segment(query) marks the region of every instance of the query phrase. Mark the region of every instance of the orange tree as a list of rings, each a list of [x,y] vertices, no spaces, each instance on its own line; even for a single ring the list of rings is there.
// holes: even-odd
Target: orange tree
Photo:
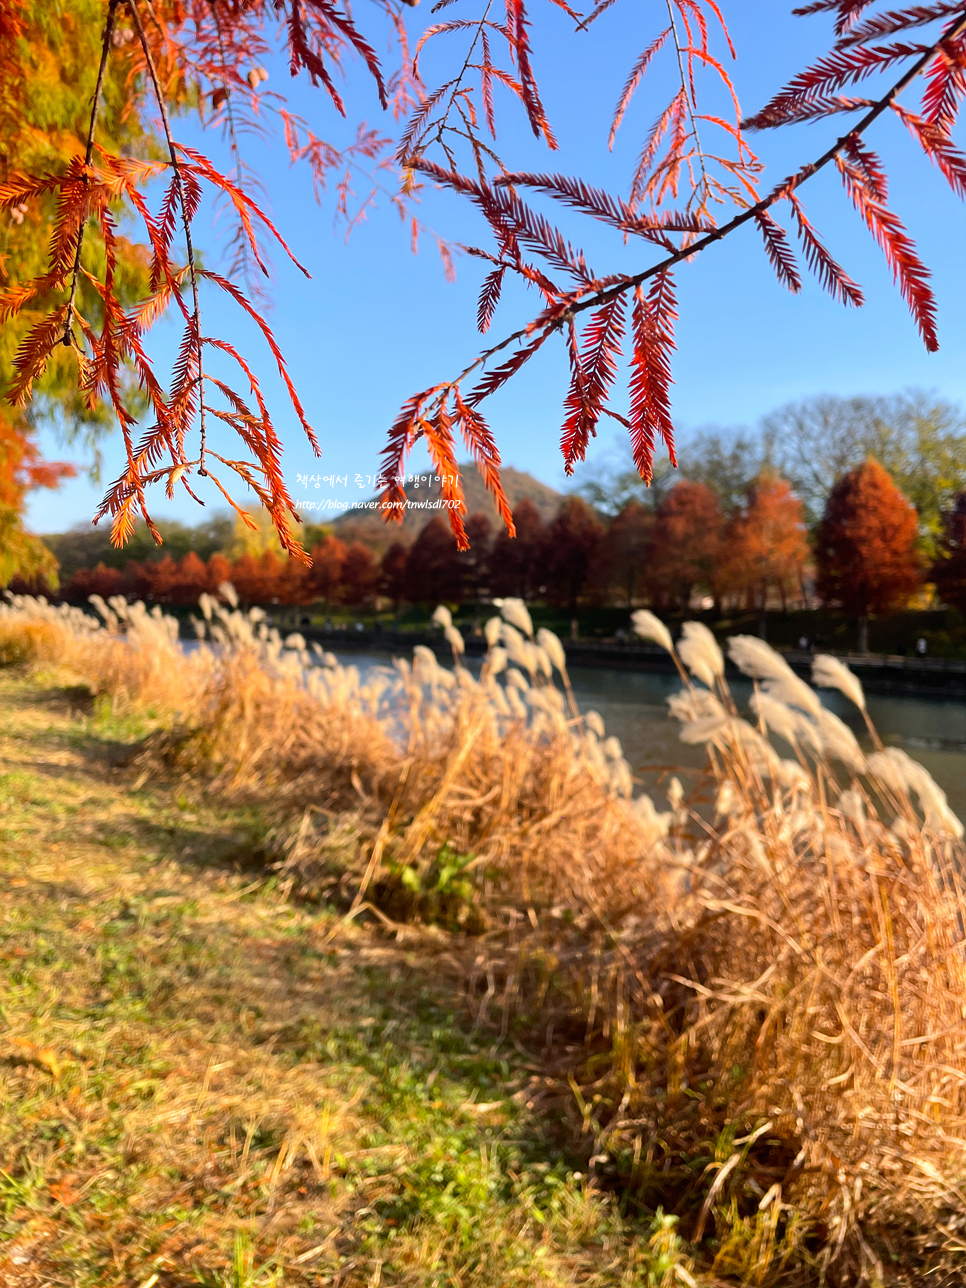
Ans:
[[[715,580],[722,592],[743,594],[759,611],[762,626],[770,592],[776,591],[784,608],[789,597],[797,592],[803,596],[803,580],[810,561],[810,554],[801,500],[794,494],[788,482],[772,472],[764,471],[748,485],[745,503],[728,523],[720,559],[715,571]]]
[[[784,216],[807,265],[842,304],[860,305],[863,292],[832,256],[805,212],[803,190],[814,175],[830,167],[885,256],[928,350],[938,346],[929,272],[889,203],[887,174],[869,139],[883,116],[896,116],[958,196],[966,195],[966,162],[952,136],[966,86],[966,0],[890,9],[878,0],[814,0],[799,12],[833,18],[832,48],[743,120],[725,64],[735,54],[717,0],[666,0],[629,71],[613,115],[611,141],[641,83],[662,59],[672,71],[672,92],[646,135],[626,195],[603,192],[579,176],[515,171],[495,150],[494,86],[511,91],[535,136],[551,151],[557,146],[534,73],[538,60],[526,0],[483,4],[423,29],[413,50],[398,0],[376,0],[361,18],[320,0],[73,0],[65,8],[83,16],[74,71],[74,107],[65,117],[70,145],[14,151],[0,174],[0,206],[48,241],[43,263],[7,266],[0,317],[20,320],[7,397],[20,408],[54,371],[70,373],[91,416],[108,405],[124,436],[126,463],[100,508],[121,544],[148,510],[148,488],[214,488],[235,504],[231,483],[251,489],[272,514],[283,548],[305,559],[291,527],[297,516],[283,479],[273,415],[246,354],[205,328],[200,303],[206,291],[222,292],[258,327],[310,442],[317,444],[279,349],[244,280],[264,268],[262,236],[291,252],[254,198],[237,141],[244,129],[277,123],[293,156],[309,163],[319,184],[331,168],[384,157],[389,138],[363,130],[349,155],[326,144],[277,96],[261,92],[264,56],[283,43],[292,74],[306,76],[344,114],[338,82],[351,54],[371,84],[373,98],[403,121],[394,153],[402,208],[426,178],[457,191],[480,211],[492,232],[492,244],[468,249],[487,266],[477,315],[481,332],[489,329],[506,279],[523,281],[541,299],[538,312],[450,376],[408,398],[391,430],[383,461],[386,512],[399,519],[404,463],[417,440],[424,441],[441,477],[457,542],[467,544],[455,443],[461,433],[511,530],[513,520],[500,484],[500,458],[481,406],[551,339],[562,340],[572,365],[560,441],[566,468],[572,473],[606,412],[626,424],[639,473],[649,479],[658,441],[674,459],[670,395],[678,268],[747,224],[755,228],[781,284],[798,292],[802,276]],[[0,83],[14,121],[30,110],[38,49],[60,38],[40,1],[0,0]],[[642,248],[638,272],[594,268],[527,195],[576,210]],[[768,185],[749,141],[753,133],[804,121],[842,122],[795,171]],[[205,193],[218,195],[235,215],[235,274],[220,275],[198,263],[191,227]],[[228,134],[232,177],[173,136],[170,109],[187,105]],[[145,340],[149,328],[167,312],[179,319],[183,335],[170,380],[156,369]],[[215,418],[239,434],[241,455],[223,455],[210,447],[206,427]],[[427,40],[450,49],[438,84],[423,83],[422,52]],[[628,415],[608,407],[625,345],[630,367]],[[566,0],[549,0],[584,33],[616,0],[579,12]],[[376,56],[388,30],[397,37],[389,65]],[[213,358],[234,364],[234,381],[214,374]],[[710,110],[723,88],[729,112]],[[146,430],[138,426],[140,402],[149,407]]]
[[[868,651],[868,621],[870,615],[902,608],[922,582],[922,566],[916,543],[918,526],[916,512],[879,463],[871,459],[842,477],[832,489],[816,537],[817,587],[826,603],[837,603],[860,619],[859,651]]]

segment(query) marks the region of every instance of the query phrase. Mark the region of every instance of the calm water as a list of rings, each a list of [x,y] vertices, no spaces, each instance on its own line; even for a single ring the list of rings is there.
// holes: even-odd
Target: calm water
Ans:
[[[577,668],[571,676],[580,710],[598,710],[609,732],[620,739],[631,767],[653,785],[677,770],[699,771],[704,765],[704,750],[683,745],[678,738],[679,725],[667,717],[666,698],[682,686],[674,675],[618,671],[601,668]],[[960,817],[966,819],[966,703],[940,698],[900,696],[868,696],[869,713],[885,744],[898,746],[925,766],[948,795],[950,804]],[[852,728],[864,748],[871,749],[863,720],[848,701],[834,691],[822,691],[822,701]],[[340,662],[364,669],[374,665],[385,665],[388,657],[344,651],[337,654]],[[743,706],[751,693],[751,685],[738,682],[733,687],[736,700]]]

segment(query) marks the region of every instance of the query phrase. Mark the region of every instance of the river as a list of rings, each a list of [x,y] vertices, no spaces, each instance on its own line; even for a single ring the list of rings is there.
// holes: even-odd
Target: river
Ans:
[[[574,669],[571,677],[580,710],[598,710],[609,732],[619,738],[632,769],[653,788],[674,771],[699,771],[705,763],[703,749],[688,747],[678,740],[678,723],[668,718],[666,698],[682,686],[674,675],[583,667]],[[868,710],[885,744],[897,746],[924,765],[947,794],[952,809],[966,821],[966,702],[951,701],[948,697],[868,696]],[[836,691],[821,691],[822,702],[851,727],[865,750],[872,750],[863,719],[851,704]],[[336,650],[339,662],[365,669],[374,665],[386,665],[388,656]],[[739,681],[732,686],[736,700],[743,707],[751,693],[751,684]],[[469,659],[469,667],[478,673],[479,660]]]

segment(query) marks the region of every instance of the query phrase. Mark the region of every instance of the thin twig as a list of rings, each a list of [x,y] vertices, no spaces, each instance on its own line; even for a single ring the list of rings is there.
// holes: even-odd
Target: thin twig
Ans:
[[[816,160],[804,166],[793,175],[783,180],[766,196],[754,205],[745,209],[725,224],[638,274],[626,277],[616,284],[587,298],[571,303],[566,313],[548,323],[548,330],[558,330],[570,317],[587,309],[601,306],[714,244],[746,224],[814,176],[834,159],[850,139],[861,136],[891,105],[897,96],[924,71],[941,46],[966,31],[966,11],[957,22],[940,36],[856,125],[841,136]],[[484,351],[446,387],[452,389],[497,354],[516,342],[532,335],[536,324],[531,322]]]
[[[173,140],[166,108],[152,54],[148,45],[135,0],[127,0],[137,31],[157,99],[182,213],[182,218],[193,297],[195,337],[197,349],[198,375],[197,380],[200,420],[199,476],[207,476],[205,465],[206,439],[206,408],[204,395],[203,360],[200,321],[200,307],[194,255],[188,214],[183,182],[175,144]]]
[[[121,0],[110,0],[102,41],[101,57],[92,105],[85,154],[85,170],[82,180],[86,186],[89,182],[88,170],[91,166],[97,117],[112,36],[116,11]],[[79,222],[70,290],[65,319],[65,326],[62,342],[65,347],[72,347],[71,327],[74,311],[86,222],[86,213]]]

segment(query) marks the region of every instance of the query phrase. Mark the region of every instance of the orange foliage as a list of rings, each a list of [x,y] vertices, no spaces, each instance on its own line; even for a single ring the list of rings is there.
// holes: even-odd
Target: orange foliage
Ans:
[[[802,591],[803,579],[811,559],[801,501],[792,491],[787,481],[771,473],[764,473],[749,486],[745,506],[729,521],[714,578],[714,584],[719,593],[745,596],[749,605],[765,609],[770,591],[777,591],[784,607],[791,596]]]
[[[922,563],[916,547],[917,513],[879,463],[871,458],[838,481],[831,492],[817,536],[816,551],[819,593],[826,602],[835,602],[860,618],[904,607],[923,580]]]

